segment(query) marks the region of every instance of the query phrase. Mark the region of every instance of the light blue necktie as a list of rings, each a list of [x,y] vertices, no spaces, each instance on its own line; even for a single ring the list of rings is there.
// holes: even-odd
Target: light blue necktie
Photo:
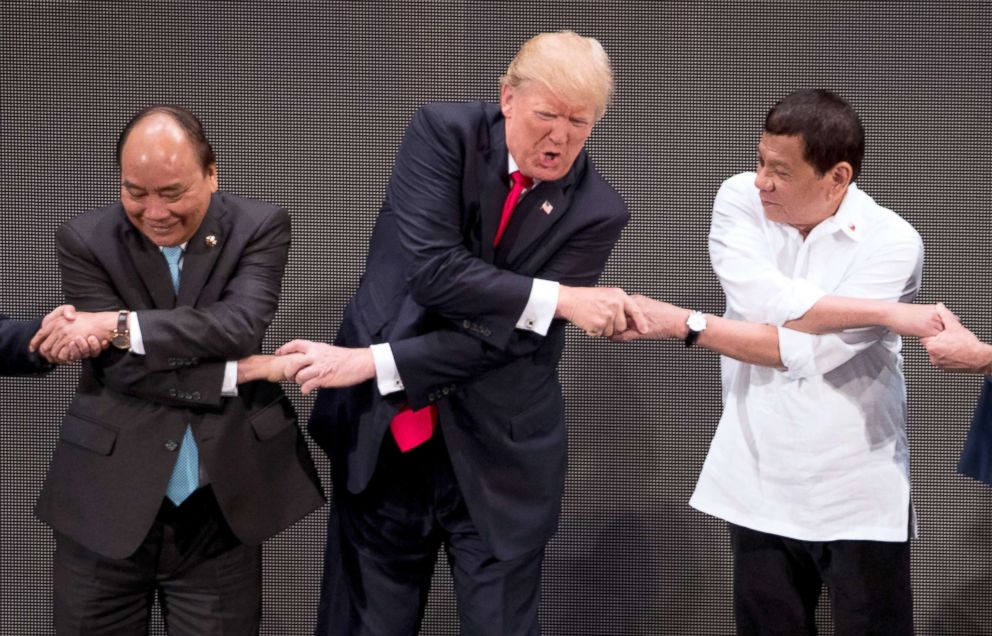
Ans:
[[[167,486],[166,495],[177,507],[199,487],[199,463],[198,450],[189,424],[185,432],[174,468]],[[180,269],[180,263],[183,253],[182,246],[162,247],[162,252],[167,261],[174,290],[178,294]]]

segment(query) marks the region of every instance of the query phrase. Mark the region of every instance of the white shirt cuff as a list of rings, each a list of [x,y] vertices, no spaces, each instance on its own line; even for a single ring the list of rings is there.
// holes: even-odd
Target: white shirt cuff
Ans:
[[[137,312],[130,312],[127,319],[130,341],[130,352],[139,355],[145,355],[145,349],[143,343]]]
[[[376,380],[379,392],[383,396],[403,390],[404,385],[398,371],[394,357],[388,343],[374,344],[370,346],[376,373]]]
[[[221,396],[228,397],[234,397],[238,395],[237,378],[237,360],[226,361],[223,381],[221,391]]]
[[[786,368],[785,375],[793,380],[805,377],[811,374],[815,353],[814,348],[815,336],[787,328],[778,327],[779,352],[782,363]]]
[[[560,286],[557,282],[534,278],[528,302],[516,324],[516,328],[536,333],[542,336],[546,336],[555,313],[557,306]]]

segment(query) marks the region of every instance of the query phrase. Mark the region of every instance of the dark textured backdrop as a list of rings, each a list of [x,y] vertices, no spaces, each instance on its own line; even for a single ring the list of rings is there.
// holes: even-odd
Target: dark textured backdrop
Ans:
[[[118,2],[4,3],[0,10],[0,289],[0,310],[21,318],[42,314],[60,301],[52,232],[60,222],[118,196],[112,154],[116,133],[134,110],[151,102],[181,102],[200,114],[217,149],[222,188],[286,205],[292,213],[294,242],[279,315],[269,331],[270,348],[295,336],[329,340],[362,270],[366,242],[405,122],[417,106],[429,100],[496,99],[498,78],[518,46],[535,32],[568,28],[599,38],[615,62],[618,90],[615,103],[588,142],[593,158],[631,206],[633,216],[602,281],[715,313],[724,305],[705,252],[710,203],[722,178],[751,167],[763,114],[776,99],[798,87],[827,87],[847,97],[864,118],[869,143],[861,187],[916,225],[928,249],[922,301],[944,300],[986,340],[992,339],[988,292],[992,121],[989,114],[992,4],[984,2],[732,2],[523,2],[462,3]],[[657,343],[617,346],[572,333],[561,371],[569,404],[571,463],[561,527],[548,552],[541,612],[546,634],[731,634],[729,554],[723,525],[686,506],[720,412],[717,359],[710,353]],[[992,492],[953,473],[980,379],[945,375],[930,369],[916,341],[906,342],[914,491],[923,533],[913,548],[918,633],[971,635],[992,633]],[[50,532],[31,515],[77,371],[66,367],[44,378],[0,381],[0,515],[0,633],[50,634]],[[266,544],[264,634],[303,634],[312,630],[326,515],[323,509]],[[451,586],[441,566],[423,633],[457,634]],[[291,393],[303,417],[311,406],[295,389]]]

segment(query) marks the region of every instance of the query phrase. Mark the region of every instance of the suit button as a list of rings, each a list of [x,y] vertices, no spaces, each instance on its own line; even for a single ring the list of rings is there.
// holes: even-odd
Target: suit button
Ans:
[[[178,443],[172,440],[168,440],[164,445],[167,450],[171,452],[176,450],[179,446]]]
[[[193,392],[191,395],[191,399],[197,401],[201,399],[201,394],[198,392]]]
[[[190,359],[189,363],[191,366],[196,365],[199,363],[199,359],[196,357],[194,357]]]
[[[444,387],[442,390],[442,394],[446,396],[447,395],[448,395],[450,391],[449,387]]]
[[[168,365],[171,367],[175,367],[176,365],[176,359],[172,357],[168,358]]]
[[[175,388],[170,388],[168,391],[168,396],[172,398],[176,398],[177,396],[177,392]]]
[[[491,333],[491,329],[487,328],[484,328],[483,330],[483,334],[486,336],[490,336],[492,332]]]
[[[462,324],[463,324],[463,328],[468,330],[472,329],[473,326],[471,322],[467,319],[465,319]]]

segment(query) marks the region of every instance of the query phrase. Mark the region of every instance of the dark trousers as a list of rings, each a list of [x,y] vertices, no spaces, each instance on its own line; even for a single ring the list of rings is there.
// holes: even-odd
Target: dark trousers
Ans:
[[[135,553],[125,559],[114,559],[97,554],[65,536],[57,534],[54,564],[55,626],[57,635],[127,635],[146,634],[154,598],[158,595],[169,636],[225,634],[257,634],[261,612],[261,548],[245,546],[234,536],[223,518],[209,485],[195,492],[178,508],[166,499],[147,537]]]
[[[743,636],[816,636],[815,611],[824,582],[829,587],[836,634],[846,636],[911,636],[913,632],[912,597],[910,579],[910,542],[848,541],[813,542],[800,541],[728,524],[733,554],[734,602],[737,633]]]
[[[330,518],[317,631],[318,635],[341,635],[400,636],[417,634],[421,625],[438,550],[444,545],[450,565],[457,601],[462,635],[539,635],[538,600],[543,548],[508,561],[496,559],[483,541],[470,518],[438,428],[430,441],[406,453],[400,453],[390,436],[384,441],[375,474],[368,488],[357,496],[341,488],[335,489],[335,506]]]

